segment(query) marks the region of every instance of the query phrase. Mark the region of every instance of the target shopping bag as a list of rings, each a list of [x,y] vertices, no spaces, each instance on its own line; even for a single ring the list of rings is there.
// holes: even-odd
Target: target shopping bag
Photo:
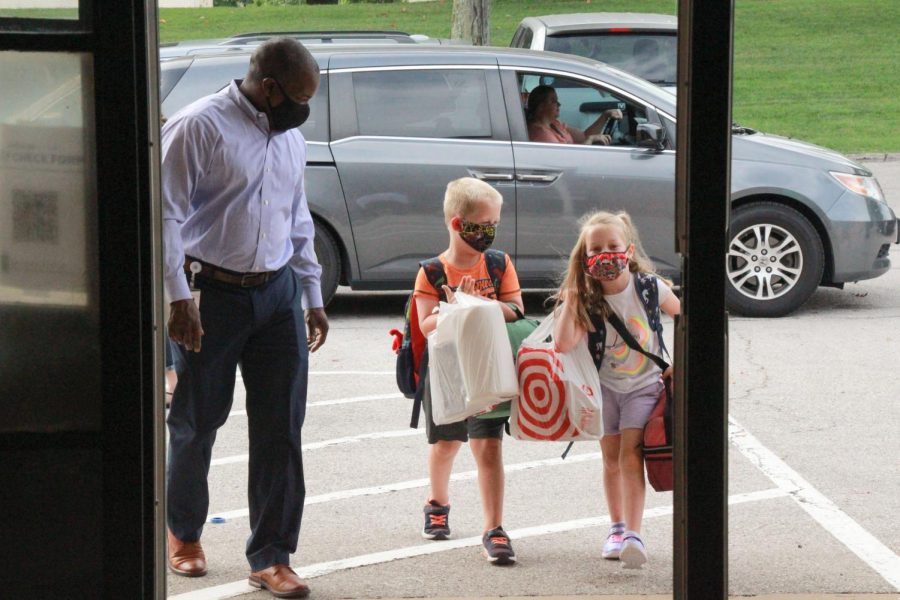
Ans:
[[[563,353],[555,351],[552,339],[554,315],[550,314],[522,343],[516,357],[519,382],[519,396],[512,404],[510,419],[510,434],[519,440],[552,441],[594,440],[602,438],[601,395],[598,373],[586,344],[578,344],[571,352]]]

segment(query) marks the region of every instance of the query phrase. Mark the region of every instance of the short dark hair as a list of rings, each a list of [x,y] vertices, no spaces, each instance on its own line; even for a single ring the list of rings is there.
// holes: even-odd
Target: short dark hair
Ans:
[[[278,37],[265,42],[256,49],[251,57],[247,79],[256,82],[260,82],[267,77],[274,78],[282,83],[311,74],[318,74],[319,68],[315,59],[307,49],[297,40],[289,37]]]

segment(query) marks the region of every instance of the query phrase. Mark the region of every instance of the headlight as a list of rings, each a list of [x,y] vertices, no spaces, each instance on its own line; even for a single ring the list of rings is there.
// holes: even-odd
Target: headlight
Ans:
[[[865,177],[846,173],[830,171],[830,174],[846,189],[854,193],[884,202],[884,196],[879,184],[874,177]]]

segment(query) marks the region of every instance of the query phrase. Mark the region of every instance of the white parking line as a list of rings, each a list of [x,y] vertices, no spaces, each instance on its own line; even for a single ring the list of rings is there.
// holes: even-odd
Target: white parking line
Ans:
[[[302,451],[316,450],[346,444],[358,443],[362,441],[408,437],[418,435],[424,435],[421,430],[407,428],[402,430],[375,432],[320,441],[301,445]],[[250,459],[248,453],[211,460],[210,466],[216,466],[228,464],[245,463]]]
[[[430,483],[429,478],[423,478],[369,487],[344,490],[314,496],[310,496],[305,499],[304,506],[365,496],[377,495],[404,490],[427,487]],[[510,473],[551,466],[556,466],[600,459],[601,455],[598,451],[581,454],[569,455],[565,460],[558,458],[547,459],[504,465],[504,472]],[[221,518],[230,519],[243,518],[249,516],[249,508],[242,508],[213,514],[208,517],[208,521]],[[474,480],[477,476],[477,470],[456,473],[451,475],[451,481]]]
[[[384,375],[384,376],[391,375],[396,375],[395,371],[375,371],[348,370],[344,371],[309,371],[308,376],[328,376],[351,375],[375,376]],[[236,379],[242,380],[242,375],[239,369],[236,372]]]
[[[821,493],[782,460],[764,446],[733,419],[729,417],[729,439],[738,450],[824,528],[899,591],[900,589],[900,558]]]
[[[402,394],[394,393],[389,394],[371,395],[344,398],[311,402],[307,403],[307,408],[314,407],[336,405],[360,402],[376,400],[388,400],[405,398]],[[229,417],[234,416],[246,416],[246,410],[236,410],[229,413]]]
[[[481,543],[481,537],[470,537],[459,539],[428,543],[314,564],[295,569],[301,578],[309,579],[348,569],[386,563],[402,559],[439,553],[469,547],[478,547]],[[610,521],[608,515],[546,524],[509,531],[510,539],[515,540],[594,527],[606,527]],[[219,600],[259,591],[249,586],[246,580],[234,582],[184,593],[170,598],[170,600]],[[787,496],[784,490],[777,488],[749,493],[733,495],[728,500],[730,505],[767,500]],[[672,505],[648,509],[644,513],[645,519],[672,515]]]
[[[312,376],[350,375],[396,375],[396,371],[353,371],[348,370],[344,371],[310,371],[308,374]]]

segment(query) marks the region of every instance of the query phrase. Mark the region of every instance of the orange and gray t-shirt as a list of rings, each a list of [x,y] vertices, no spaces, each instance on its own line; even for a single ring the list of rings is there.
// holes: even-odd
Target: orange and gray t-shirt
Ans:
[[[475,280],[475,288],[482,296],[504,302],[510,300],[521,292],[516,271],[508,254],[505,255],[505,269],[501,281],[499,293],[494,288],[493,281],[489,275],[485,255],[481,255],[478,262],[469,269],[460,269],[449,264],[443,253],[438,257],[443,266],[449,287],[455,289],[463,277],[468,275]],[[424,269],[420,267],[415,283],[414,292],[414,297],[427,297],[439,301],[439,294],[429,282]]]

